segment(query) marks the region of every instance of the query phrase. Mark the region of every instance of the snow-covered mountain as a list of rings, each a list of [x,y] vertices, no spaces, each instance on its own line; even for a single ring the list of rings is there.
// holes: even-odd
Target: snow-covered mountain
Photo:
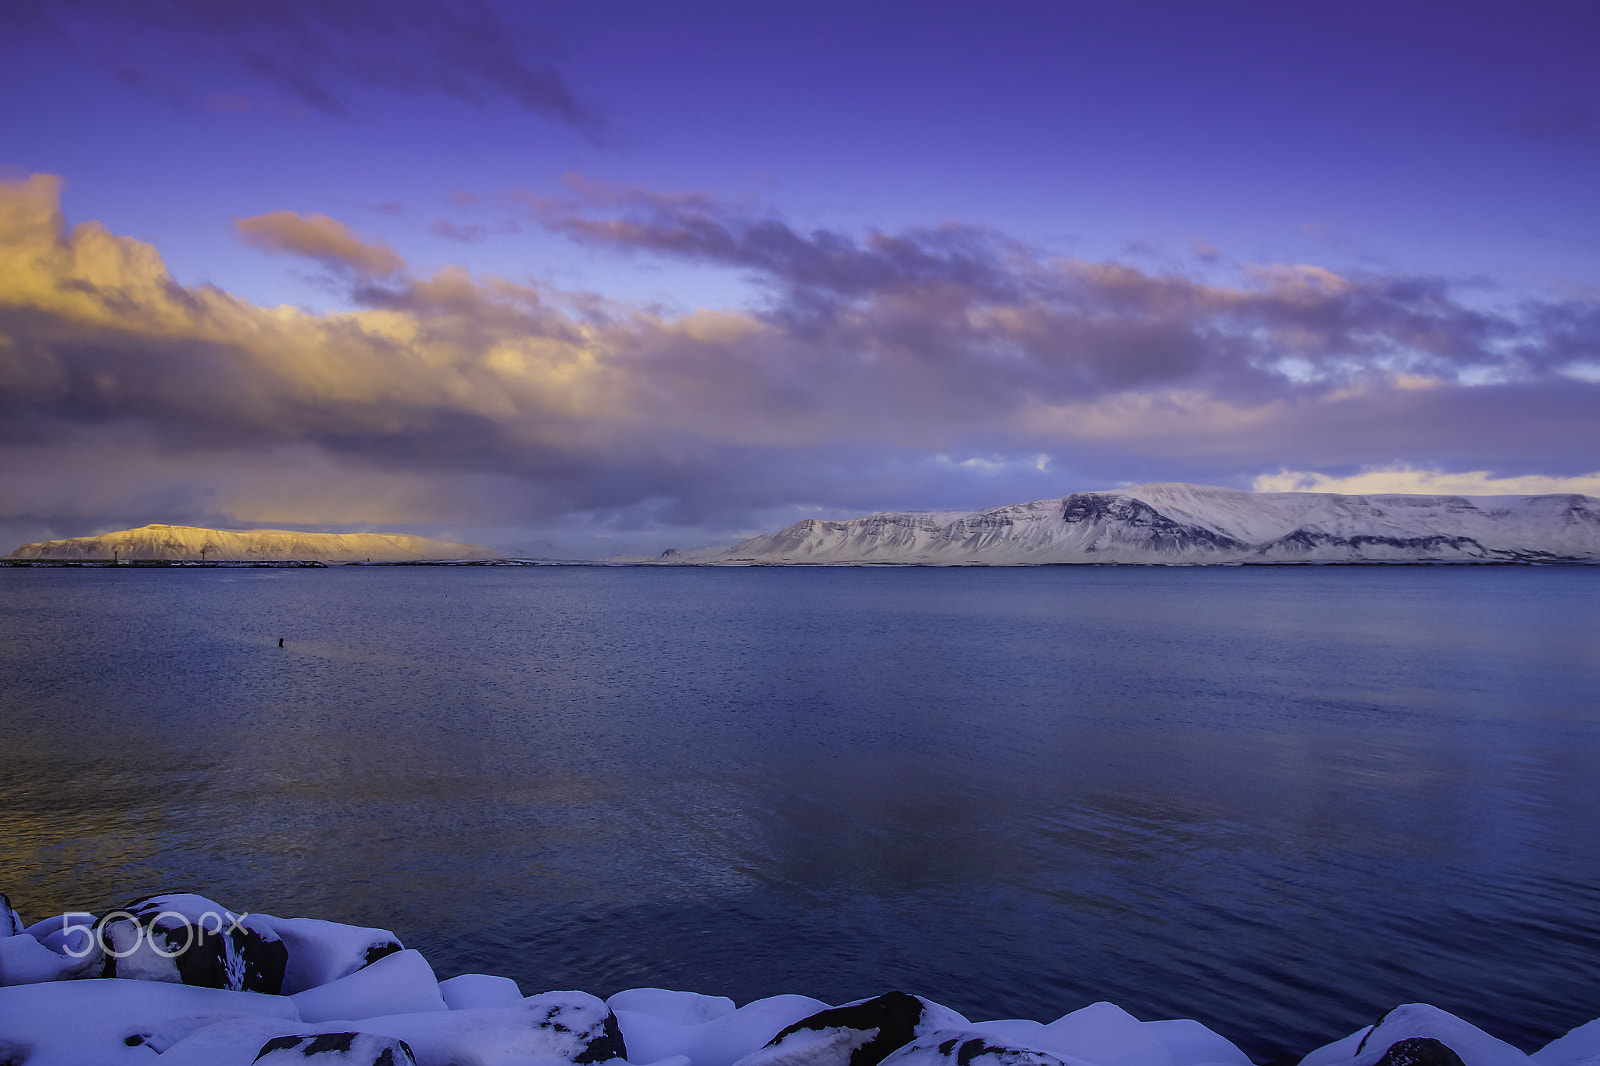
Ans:
[[[327,563],[388,562],[451,559],[488,559],[496,556],[484,547],[401,534],[373,533],[335,534],[277,530],[225,531],[194,527],[157,524],[96,536],[24,544],[11,553],[10,559],[77,560],[259,561],[315,560]]]
[[[1326,493],[1260,493],[1177,483],[1156,483],[963,513],[882,513],[844,521],[805,520],[776,533],[752,538],[732,547],[666,552],[662,563],[812,563],[1002,564],[1115,563],[1480,562],[1600,561],[1600,499],[1576,494],[1525,496],[1346,495]]]

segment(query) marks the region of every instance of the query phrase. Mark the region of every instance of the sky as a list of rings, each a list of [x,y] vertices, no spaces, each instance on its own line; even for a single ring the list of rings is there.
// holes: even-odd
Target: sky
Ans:
[[[1578,3],[613,3],[427,3],[414,0],[0,0],[0,538],[14,544],[157,523],[415,532],[521,551],[606,556],[730,542],[810,517],[989,507],[1147,481],[1187,481],[1266,491],[1600,492],[1600,8]]]

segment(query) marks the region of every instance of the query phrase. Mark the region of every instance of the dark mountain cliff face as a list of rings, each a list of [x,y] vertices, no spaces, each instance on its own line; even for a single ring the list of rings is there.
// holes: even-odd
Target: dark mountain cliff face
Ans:
[[[1102,523],[1126,543],[1157,552],[1174,553],[1197,549],[1216,551],[1250,551],[1253,546],[1207,528],[1174,521],[1140,500],[1123,496],[1110,496],[1092,493],[1077,493],[1065,498],[1061,519],[1067,524]]]
[[[1314,530],[1299,529],[1262,547],[1261,553],[1276,552],[1280,553],[1309,552],[1327,548],[1344,548],[1356,558],[1367,554],[1366,550],[1376,548],[1418,553],[1431,557],[1454,556],[1481,559],[1495,558],[1502,554],[1486,548],[1474,538],[1439,534],[1413,537],[1399,537],[1369,534],[1342,536]]]

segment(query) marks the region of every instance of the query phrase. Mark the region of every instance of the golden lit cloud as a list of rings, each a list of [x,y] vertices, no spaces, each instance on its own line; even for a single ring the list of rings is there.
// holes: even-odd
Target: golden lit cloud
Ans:
[[[235,220],[235,227],[243,242],[266,251],[299,255],[314,259],[331,268],[349,270],[359,274],[383,276],[395,274],[404,268],[406,262],[388,246],[364,241],[341,222],[322,214],[301,215],[288,210]]]
[[[1570,477],[1553,477],[1536,475],[1497,477],[1487,471],[1452,472],[1416,469],[1402,464],[1366,470],[1346,477],[1334,477],[1312,472],[1283,471],[1254,478],[1252,489],[1259,492],[1327,492],[1349,494],[1406,494],[1411,493],[1474,496],[1560,494],[1575,493],[1600,497],[1600,472]]]

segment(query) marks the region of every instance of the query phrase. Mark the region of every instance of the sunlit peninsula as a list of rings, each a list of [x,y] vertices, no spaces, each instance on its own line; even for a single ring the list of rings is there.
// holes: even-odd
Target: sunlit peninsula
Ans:
[[[221,562],[268,562],[317,561],[327,563],[398,562],[494,558],[494,554],[484,547],[403,534],[385,533],[335,534],[272,529],[231,531],[176,525],[155,524],[100,535],[22,544],[6,558],[11,560]]]

